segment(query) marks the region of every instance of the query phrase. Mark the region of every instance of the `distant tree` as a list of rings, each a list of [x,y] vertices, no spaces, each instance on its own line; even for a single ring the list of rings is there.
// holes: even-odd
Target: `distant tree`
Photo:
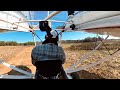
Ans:
[[[34,45],[34,42],[28,42],[24,43],[25,47],[27,45]]]
[[[0,46],[5,46],[5,42],[4,41],[0,41]]]
[[[100,37],[96,37],[90,38],[92,37],[88,37],[84,39],[83,38],[82,42],[94,42],[99,41],[104,39]]]
[[[5,41],[0,41],[0,46],[14,46],[18,45],[18,43],[13,41],[3,42]]]

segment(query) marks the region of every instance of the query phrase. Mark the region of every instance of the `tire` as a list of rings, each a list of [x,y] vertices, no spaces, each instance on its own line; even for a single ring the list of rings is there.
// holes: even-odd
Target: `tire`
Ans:
[[[73,78],[71,79],[80,79],[80,76],[78,72],[74,72],[69,75]]]

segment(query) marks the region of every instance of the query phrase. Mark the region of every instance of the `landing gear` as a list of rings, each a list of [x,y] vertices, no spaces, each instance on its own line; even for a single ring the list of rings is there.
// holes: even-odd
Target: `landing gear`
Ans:
[[[59,75],[59,79],[80,79],[80,76],[78,72],[72,72],[74,73],[67,74],[67,78],[65,77],[63,76],[65,75]]]
[[[80,76],[78,72],[74,72],[69,74],[72,79],[80,79]]]

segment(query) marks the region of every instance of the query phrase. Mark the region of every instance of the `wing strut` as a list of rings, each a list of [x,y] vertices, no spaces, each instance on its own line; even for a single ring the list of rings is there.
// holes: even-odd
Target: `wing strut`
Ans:
[[[68,72],[74,68],[76,66],[85,60],[91,55],[93,54],[95,50],[96,50],[104,43],[101,42],[98,46],[86,55],[82,58],[80,59],[82,60],[80,60],[75,64],[67,69],[66,72]],[[108,35],[105,39],[105,40],[102,41],[105,42],[103,41],[107,40],[107,38],[110,36]]]
[[[51,18],[55,15],[61,12],[62,11],[54,11],[54,12],[47,16],[44,20],[45,21]],[[33,32],[35,28],[39,26],[39,24],[37,25],[29,31],[33,33],[34,33],[33,38],[36,46],[35,38],[34,35],[36,34]]]

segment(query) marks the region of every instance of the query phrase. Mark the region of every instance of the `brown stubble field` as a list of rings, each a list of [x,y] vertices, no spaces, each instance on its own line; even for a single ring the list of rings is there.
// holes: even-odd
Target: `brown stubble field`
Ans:
[[[0,46],[0,59],[1,59],[10,64],[15,66],[22,65],[23,65],[29,68],[34,75],[35,71],[35,67],[32,65],[31,60],[31,51],[34,46]],[[82,70],[78,72],[82,80],[83,79],[104,79],[102,78],[107,79],[120,79],[120,55],[118,56],[113,58],[112,60],[104,62],[94,67],[84,70]],[[89,52],[91,50],[69,50],[68,48],[72,45],[74,44],[62,44],[63,49],[64,48],[66,56],[66,61],[64,65],[62,66],[66,69],[77,62],[78,58],[79,59]],[[108,55],[105,50],[101,51],[97,50],[99,51],[95,51],[95,53],[88,58],[82,63],[79,66],[85,65],[89,63],[93,63],[92,62],[100,59],[106,56],[107,55]],[[12,70],[6,67],[7,66],[0,65],[0,74],[6,74]]]

